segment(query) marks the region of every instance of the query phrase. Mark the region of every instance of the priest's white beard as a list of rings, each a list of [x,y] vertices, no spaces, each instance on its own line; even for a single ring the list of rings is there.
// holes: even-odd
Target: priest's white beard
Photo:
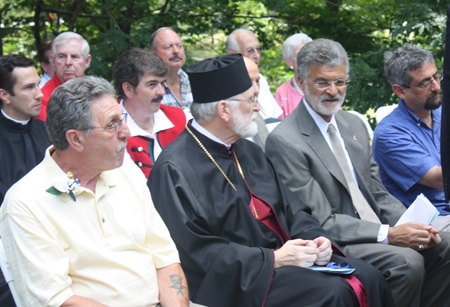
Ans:
[[[256,135],[258,130],[257,124],[255,120],[257,115],[257,111],[254,111],[251,118],[251,121],[248,121],[243,115],[239,108],[238,107],[233,110],[234,112],[234,116],[233,121],[230,126],[231,129],[242,138],[251,137]]]

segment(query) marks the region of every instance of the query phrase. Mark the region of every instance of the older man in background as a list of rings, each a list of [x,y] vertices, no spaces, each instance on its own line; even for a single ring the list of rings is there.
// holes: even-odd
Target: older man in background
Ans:
[[[255,62],[258,66],[260,61],[262,48],[261,47],[258,39],[252,31],[245,29],[236,29],[228,37],[226,41],[226,54],[239,53]],[[260,73],[260,90],[258,96],[258,102],[261,108],[260,113],[264,119],[269,118],[278,118],[284,113],[277,103],[272,94],[266,78]]]
[[[179,107],[183,109],[188,117],[191,118],[189,110],[193,100],[189,79],[186,73],[182,69],[183,65],[185,64],[186,58],[184,46],[178,34],[171,27],[163,27],[156,30],[152,35],[150,40],[149,49],[160,56],[169,69],[166,82],[164,83],[165,89],[165,93],[162,102],[162,104],[175,107]]]
[[[54,90],[60,85],[71,79],[84,76],[85,70],[89,67],[91,60],[90,50],[88,42],[80,35],[76,33],[68,31],[60,34],[53,40],[52,47],[52,53],[50,57],[50,62],[54,63],[55,71],[53,78],[45,84],[45,85],[42,89],[43,96],[42,101],[41,113],[37,118],[45,121],[47,114],[46,110],[48,102]]]
[[[297,82],[297,55],[299,51],[304,45],[312,40],[309,36],[303,33],[297,33],[286,39],[282,45],[282,54],[286,63],[294,72],[294,77],[281,85],[278,88],[275,95],[275,99],[284,112],[279,118],[283,119],[295,110],[304,95],[304,94]]]

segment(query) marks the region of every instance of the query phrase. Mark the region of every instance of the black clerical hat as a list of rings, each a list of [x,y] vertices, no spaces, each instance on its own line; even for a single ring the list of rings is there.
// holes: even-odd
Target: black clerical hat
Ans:
[[[250,88],[252,84],[246,68],[242,54],[228,54],[213,58],[207,59],[189,66],[187,72],[190,82],[194,102],[199,103],[207,103],[229,98],[236,95],[244,92]]]

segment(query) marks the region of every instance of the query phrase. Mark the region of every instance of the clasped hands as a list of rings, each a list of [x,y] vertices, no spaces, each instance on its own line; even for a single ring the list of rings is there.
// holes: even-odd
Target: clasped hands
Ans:
[[[388,237],[388,244],[404,247],[408,247],[418,251],[434,247],[442,241],[439,235],[439,231],[433,226],[415,222],[410,222],[398,226],[389,228]]]
[[[332,248],[330,240],[324,237],[318,237],[318,238],[311,240],[296,239],[287,241],[281,248],[275,251],[275,268],[289,265],[290,266],[308,267],[314,265],[325,265],[329,263],[332,255]]]

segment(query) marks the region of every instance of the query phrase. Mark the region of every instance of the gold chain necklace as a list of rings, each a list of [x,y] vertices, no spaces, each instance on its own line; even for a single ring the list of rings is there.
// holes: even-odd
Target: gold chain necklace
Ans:
[[[215,165],[219,170],[236,192],[237,190],[236,188],[231,181],[224,172],[201,142],[189,128],[186,124],[186,129],[192,136],[194,138],[210,159]],[[234,149],[232,151],[238,167],[238,169],[243,178],[245,179],[243,172],[235,152]],[[256,220],[260,218],[259,217],[257,213],[255,205],[252,202],[252,205]]]

